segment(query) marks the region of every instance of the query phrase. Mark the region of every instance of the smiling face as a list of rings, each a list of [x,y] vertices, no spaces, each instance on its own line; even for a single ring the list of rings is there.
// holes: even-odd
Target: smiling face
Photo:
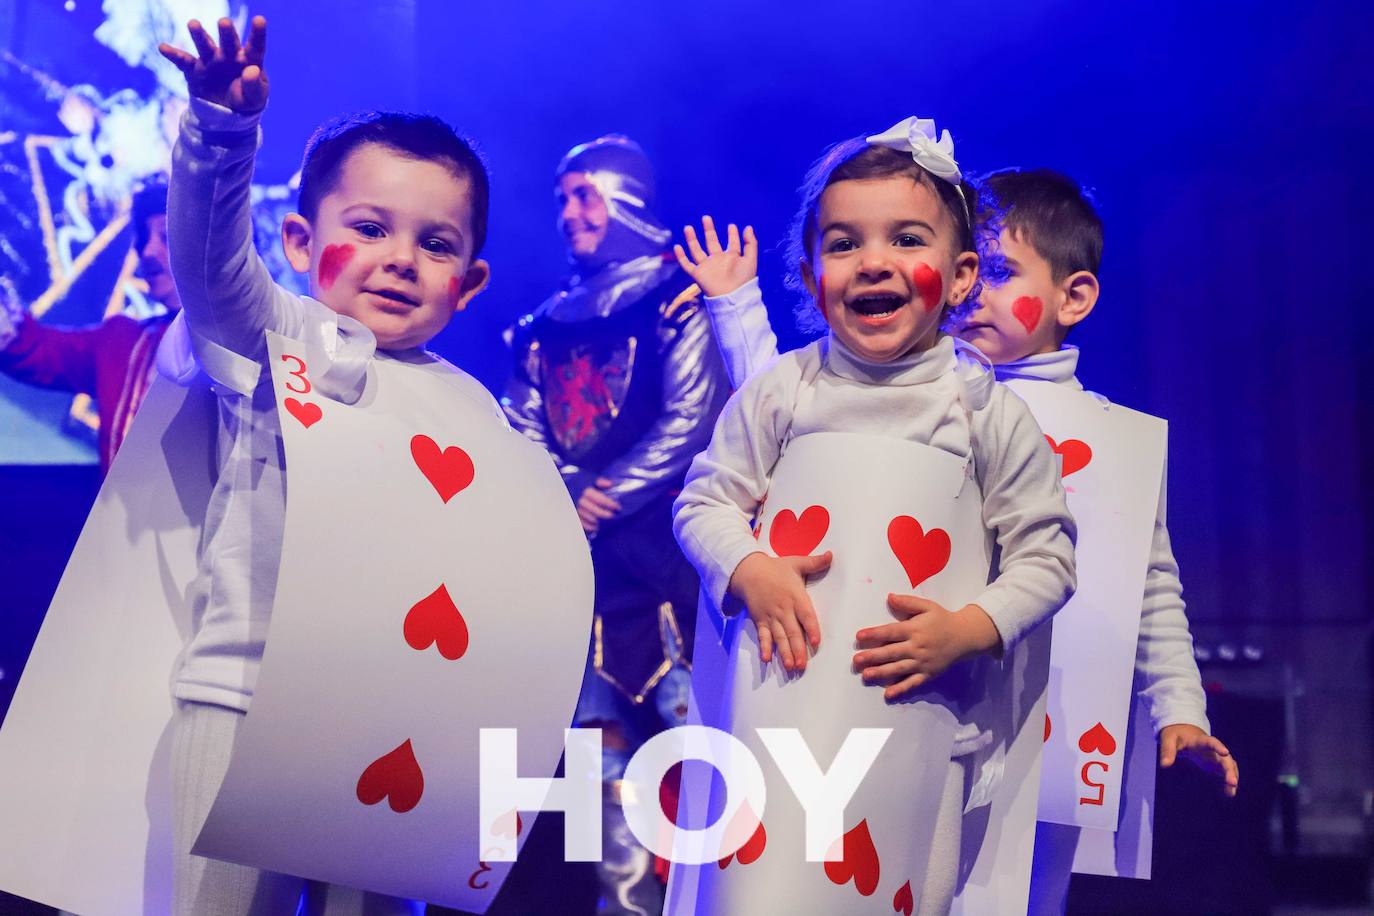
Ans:
[[[960,251],[954,221],[932,188],[904,174],[881,178],[839,181],[826,188],[819,200],[816,219],[817,237],[809,262],[802,264],[802,275],[835,337],[862,359],[877,363],[889,362],[934,345],[946,304],[963,301],[977,277],[977,256],[972,252]]]
[[[560,176],[555,193],[559,212],[558,224],[565,237],[570,252],[574,257],[585,258],[595,254],[605,238],[609,227],[609,214],[603,198],[583,172],[568,172]]]
[[[987,260],[996,262],[996,269],[985,272],[981,293],[975,307],[960,324],[956,336],[975,346],[995,364],[1005,364],[1033,355],[1053,352],[1061,346],[1069,328],[1086,316],[1097,296],[1097,277],[1083,270],[1056,282],[1051,264],[1033,246],[1024,231],[1008,227],[1002,230],[997,241],[997,249]]]
[[[368,142],[347,156],[335,187],[320,200],[313,222],[293,213],[282,227],[287,256],[296,270],[310,272],[311,294],[336,312],[358,320],[373,332],[381,349],[403,349],[427,344],[486,284],[490,271],[485,261],[474,260],[473,213],[470,182],[442,162],[412,158],[380,144]]]

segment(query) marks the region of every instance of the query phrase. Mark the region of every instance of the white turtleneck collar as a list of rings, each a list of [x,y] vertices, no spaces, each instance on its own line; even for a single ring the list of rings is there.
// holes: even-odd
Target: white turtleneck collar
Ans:
[[[928,383],[953,373],[960,385],[960,399],[968,409],[981,409],[987,402],[995,382],[994,369],[979,350],[943,333],[928,350],[913,352],[891,362],[877,363],[862,359],[831,334],[822,340],[822,357],[830,371],[841,377],[863,383],[887,386],[910,386]]]
[[[1080,352],[1076,346],[1063,345],[1058,350],[1041,354],[1032,354],[1018,360],[994,366],[998,381],[1021,379],[1052,382],[1081,391],[1083,387],[1075,375]]]

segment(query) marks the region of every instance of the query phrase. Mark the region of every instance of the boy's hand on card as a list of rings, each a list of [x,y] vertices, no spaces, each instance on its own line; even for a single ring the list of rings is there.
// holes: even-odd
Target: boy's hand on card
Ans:
[[[577,502],[577,511],[585,533],[596,534],[602,521],[613,519],[621,511],[621,506],[617,500],[602,491],[611,487],[614,482],[606,478],[598,478],[593,486],[586,487]]]
[[[1238,789],[1238,765],[1224,744],[1195,725],[1185,724],[1166,725],[1159,733],[1160,767],[1171,767],[1180,755],[1205,772],[1215,776],[1221,780],[1224,794],[1228,797],[1235,797]]]
[[[907,618],[898,622],[864,629],[857,632],[856,639],[863,650],[855,654],[853,661],[866,683],[889,683],[883,695],[893,701],[928,682],[957,662],[980,653],[997,651],[1001,644],[1000,635],[986,612],[972,603],[952,614],[936,602],[914,596],[891,594],[887,599],[891,610]]]
[[[160,53],[177,67],[186,78],[189,92],[194,97],[217,104],[243,115],[258,113],[266,106],[268,95],[268,80],[263,66],[266,50],[266,19],[257,15],[251,22],[246,42],[240,45],[239,37],[231,20],[224,18],[218,21],[219,45],[215,43],[198,20],[191,20],[188,25],[192,41],[199,53],[199,57],[164,43],[159,46]]]
[[[821,635],[818,618],[806,588],[806,577],[818,575],[829,568],[833,555],[828,551],[822,555],[776,557],[760,552],[750,554],[738,565],[729,582],[728,590],[744,603],[758,630],[761,660],[766,664],[772,660],[774,648],[781,654],[784,668],[789,671],[805,671],[810,650],[820,646]]]
[[[674,246],[674,252],[681,267],[701,288],[706,295],[713,297],[729,294],[757,276],[758,247],[752,226],[744,227],[742,243],[740,234],[735,224],[728,224],[726,245],[722,247],[711,216],[703,216],[702,221],[705,250],[699,242],[694,228],[690,225],[684,227],[684,237],[687,244],[687,250],[680,244]]]

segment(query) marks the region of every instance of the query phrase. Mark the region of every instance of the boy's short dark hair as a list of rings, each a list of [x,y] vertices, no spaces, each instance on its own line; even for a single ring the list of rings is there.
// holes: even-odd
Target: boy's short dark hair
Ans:
[[[449,167],[454,174],[470,182],[472,203],[473,259],[480,254],[486,239],[490,191],[489,175],[484,162],[473,146],[444,121],[437,116],[387,111],[368,111],[340,116],[327,121],[318,128],[307,143],[302,163],[299,191],[299,211],[307,220],[315,221],[321,200],[336,187],[344,164],[351,153],[365,144],[379,144],[410,158],[440,163]]]
[[[1073,179],[1049,169],[1007,169],[991,173],[982,179],[977,221],[990,229],[993,239],[1004,229],[1023,235],[1036,252],[1050,265],[1053,279],[1057,282],[1078,271],[1099,272],[1103,246],[1103,224],[1087,192]]]
[[[865,180],[904,176],[931,189],[948,212],[956,231],[955,241],[959,251],[978,251],[974,235],[976,226],[970,222],[971,207],[976,201],[976,190],[968,181],[961,181],[959,189],[925,171],[909,154],[885,146],[871,145],[863,138],[853,138],[834,145],[811,166],[800,188],[801,204],[792,224],[786,249],[787,266],[786,285],[802,296],[795,310],[799,329],[808,332],[822,332],[826,326],[818,308],[803,283],[799,266],[802,260],[810,261],[815,242],[820,198],[830,185],[846,180]],[[950,309],[953,314],[971,309],[977,298],[976,284],[963,303]]]

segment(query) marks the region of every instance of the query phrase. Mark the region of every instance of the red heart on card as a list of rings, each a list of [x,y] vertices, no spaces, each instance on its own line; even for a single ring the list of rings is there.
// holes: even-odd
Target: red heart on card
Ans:
[[[828,510],[821,506],[814,505],[805,509],[799,518],[790,510],[781,510],[773,519],[769,534],[769,544],[777,556],[810,556],[823,539],[828,530],[829,520]]]
[[[894,896],[893,901],[893,908],[894,912],[901,912],[908,916],[912,915],[914,908],[914,900],[909,879],[898,891]]]
[[[765,850],[767,839],[766,831],[764,826],[760,821],[757,828],[747,842],[734,853],[719,860],[718,867],[724,870],[731,862],[732,858],[737,857],[740,865],[750,865],[759,858]]]
[[[418,651],[422,651],[435,644],[441,656],[450,660],[460,659],[466,652],[469,642],[469,633],[465,619],[452,600],[445,586],[441,584],[436,590],[414,605],[407,614],[403,626],[403,633],[407,644]]]
[[[936,528],[926,533],[917,520],[909,516],[898,516],[890,522],[887,533],[889,545],[903,567],[912,588],[944,569],[951,556],[951,541],[946,531]]]
[[[1087,466],[1092,458],[1092,450],[1087,444],[1079,440],[1071,439],[1058,443],[1049,436],[1045,436],[1053,451],[1062,457],[1062,469],[1061,476],[1066,477]]]
[[[453,445],[441,451],[434,439],[424,435],[415,435],[411,441],[411,452],[416,465],[435,489],[445,503],[472,483],[475,475],[475,468],[469,455],[461,448]]]
[[[858,892],[865,897],[873,894],[878,884],[880,873],[880,862],[865,818],[842,838],[842,859],[824,862],[825,875],[835,884],[843,885],[852,879]]]
[[[1051,734],[1052,728],[1051,718],[1048,713],[1045,716],[1043,741],[1048,741]]]
[[[493,824],[492,833],[506,839],[516,839],[523,830],[523,823],[517,810],[513,809],[501,817]]]
[[[1117,745],[1115,740],[1100,721],[1083,733],[1079,738],[1078,745],[1081,751],[1088,754],[1097,752],[1107,756],[1114,754]]]
[[[356,791],[358,800],[368,806],[374,805],[385,799],[389,799],[389,805],[394,812],[403,813],[410,811],[419,803],[424,789],[424,777],[408,738],[403,744],[369,764],[358,780]]]
[[[304,403],[292,397],[287,397],[284,402],[285,409],[304,427],[308,429],[322,418],[322,409],[315,403]]]

